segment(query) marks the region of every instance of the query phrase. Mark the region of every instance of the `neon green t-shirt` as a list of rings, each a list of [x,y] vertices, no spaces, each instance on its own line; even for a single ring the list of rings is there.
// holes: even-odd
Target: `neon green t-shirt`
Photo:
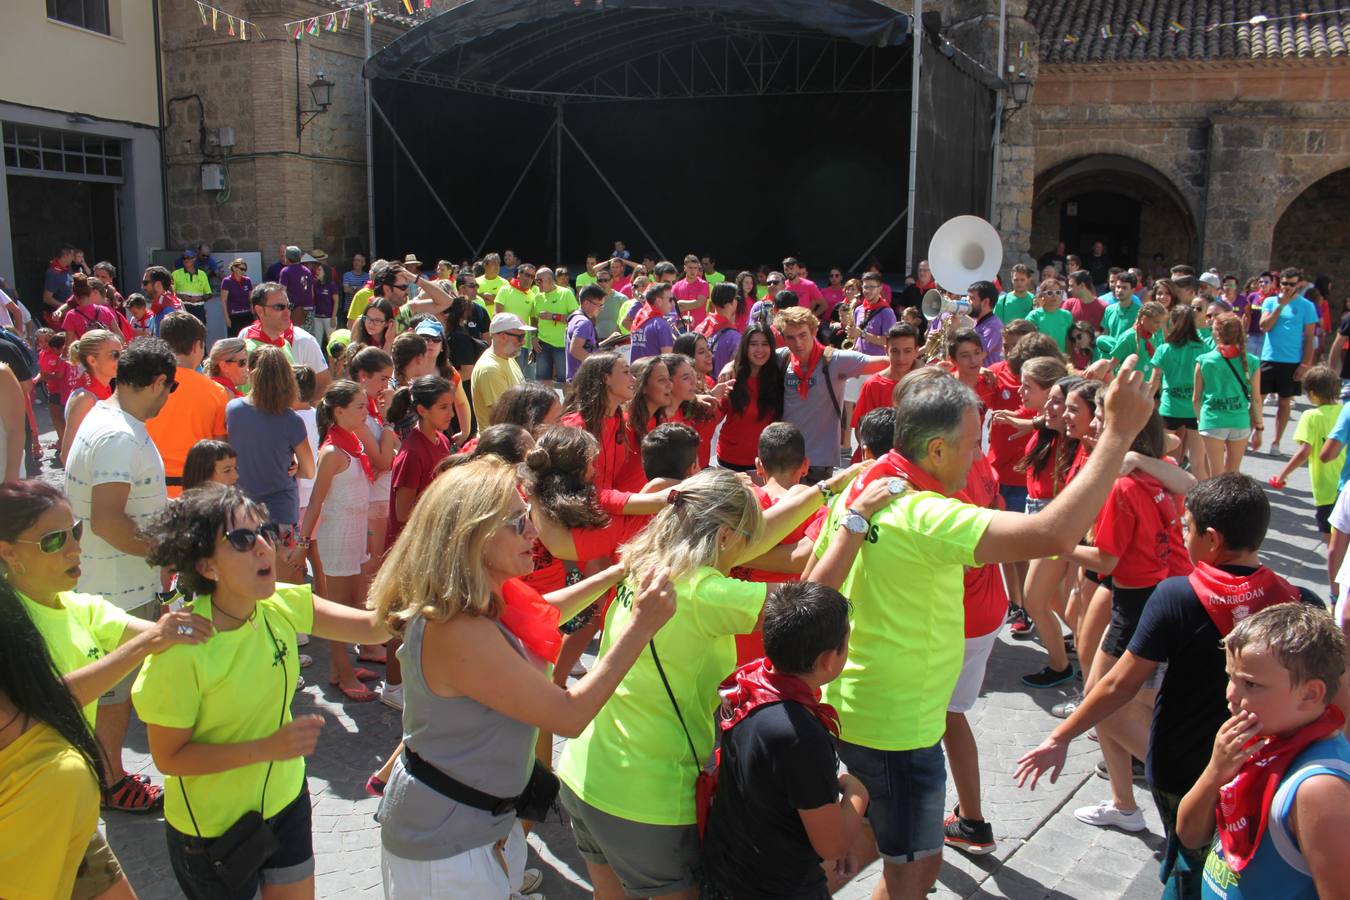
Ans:
[[[1198,423],[1199,430],[1225,428],[1242,429],[1251,427],[1250,404],[1250,373],[1259,370],[1260,363],[1257,357],[1249,353],[1245,354],[1246,365],[1245,372],[1242,359],[1225,360],[1217,350],[1202,354],[1197,360],[1203,382],[1203,396]]]
[[[207,273],[199,269],[190,274],[184,268],[179,268],[172,271],[171,278],[175,294],[192,296],[209,297],[212,293]]]
[[[58,593],[59,609],[45,606],[16,591],[26,612],[42,636],[58,672],[64,676],[101,658],[120,646],[130,616],[100,596],[66,591]],[[91,729],[95,724],[97,705],[96,700],[85,705],[82,711]]]
[[[1299,418],[1294,436],[1294,442],[1308,445],[1310,449],[1309,467],[1314,505],[1321,506],[1335,503],[1339,490],[1339,479],[1345,459],[1344,449],[1330,462],[1322,462],[1319,457],[1322,447],[1335,425],[1341,410],[1341,404],[1329,404],[1312,408],[1303,412]]]
[[[351,328],[357,320],[363,315],[374,293],[373,288],[364,287],[355,292],[348,313],[348,324]]]
[[[1157,339],[1145,342],[1142,348],[1138,345],[1138,335],[1135,330],[1131,329],[1119,337],[1114,344],[1110,355],[1115,361],[1115,369],[1119,367],[1130,354],[1139,354],[1136,369],[1146,381],[1151,377],[1154,365],[1153,358],[1159,346]]]
[[[1180,346],[1165,341],[1155,349],[1151,362],[1153,366],[1161,370],[1160,414],[1167,417],[1182,418],[1194,418],[1193,395],[1195,365],[1197,358],[1208,350],[1201,342],[1193,342]]]
[[[475,279],[478,285],[478,291],[479,295],[495,295],[503,288],[509,286],[509,281],[499,275],[490,279],[485,276],[477,276]]]
[[[714,270],[714,271],[705,274],[704,279],[708,284],[710,289],[717,284],[724,282],[726,279],[725,275]]]
[[[1062,352],[1067,352],[1067,335],[1074,322],[1073,317],[1070,312],[1061,308],[1053,311],[1037,308],[1030,311],[1025,318],[1037,327],[1038,331],[1055,339]]]
[[[994,313],[1005,325],[1017,318],[1027,318],[1033,309],[1035,294],[1028,292],[1020,294],[1011,291],[1002,294],[995,303]],[[1070,322],[1072,322],[1072,317],[1070,313]]]
[[[769,294],[769,286],[762,284],[756,287],[755,291],[757,299],[765,299]]]
[[[619,334],[629,334],[630,330],[625,324],[633,307],[642,301],[635,299],[628,299],[620,305],[616,326]]]
[[[539,340],[553,347],[564,347],[567,317],[578,308],[578,301],[570,288],[556,287],[550,292],[537,292],[534,298],[534,311],[538,321],[538,336]],[[544,318],[548,315],[555,315],[559,317],[557,321]]]
[[[636,822],[661,825],[686,825],[695,823],[694,783],[696,772],[685,734],[670,703],[649,649],[644,650],[598,715],[578,738],[567,741],[556,773],[581,800],[607,813]],[[765,603],[766,585],[735,580],[705,566],[676,582],[676,611],[655,636],[653,643],[701,763],[711,752],[714,744],[714,711],[719,704],[718,686],[735,668],[736,652],[734,634],[751,632]],[[610,605],[599,654],[603,657],[632,618],[632,583],[620,584],[615,602]]]
[[[961,670],[964,653],[964,567],[975,566],[974,551],[995,513],[930,491],[905,494],[872,517],[873,526],[840,590],[852,603],[852,633],[848,660],[840,677],[825,687],[825,699],[841,713],[841,740],[875,749],[893,751],[925,748],[937,743],[945,733],[947,706]],[[822,557],[846,512],[846,493],[836,499],[814,551]]]
[[[1114,347],[1115,341],[1109,334],[1100,334],[1094,339],[1093,356],[1093,361],[1109,358]]]
[[[1102,327],[1105,332],[1118,339],[1128,330],[1132,328],[1142,306],[1137,300],[1133,300],[1128,304],[1123,304],[1119,302],[1109,305],[1103,316]]]
[[[596,278],[587,271],[583,271],[574,278],[574,286],[578,291],[588,285],[596,282]]]
[[[243,743],[266,738],[292,719],[291,706],[299,670],[295,633],[313,630],[313,599],[310,586],[278,584],[275,594],[258,602],[253,620],[230,631],[216,631],[208,641],[196,645],[180,644],[147,659],[131,694],[139,717],[148,724],[192,731],[192,742],[217,745]],[[261,809],[264,817],[272,817],[297,798],[305,779],[305,760],[300,757],[271,763],[261,762],[205,776],[166,776],[164,813],[168,823],[180,832],[209,838],[220,836],[245,813]],[[209,595],[196,596],[191,610],[211,621],[213,613]],[[196,828],[184,802],[184,788],[195,817]]]

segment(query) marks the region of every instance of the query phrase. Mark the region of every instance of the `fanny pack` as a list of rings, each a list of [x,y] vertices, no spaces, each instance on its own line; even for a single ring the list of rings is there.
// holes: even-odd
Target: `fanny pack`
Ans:
[[[549,810],[554,809],[560,786],[559,778],[536,759],[530,777],[522,793],[514,797],[505,798],[492,795],[458,781],[421,757],[405,744],[402,759],[405,769],[417,780],[449,800],[499,816],[514,811],[518,818],[536,822],[543,822]]]

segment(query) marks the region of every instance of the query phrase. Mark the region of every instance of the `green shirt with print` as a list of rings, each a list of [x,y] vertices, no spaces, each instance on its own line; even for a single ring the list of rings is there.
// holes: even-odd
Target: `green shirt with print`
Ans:
[[[509,286],[509,281],[499,275],[489,279],[485,276],[477,276],[475,279],[478,285],[478,295],[495,295],[503,288]]]
[[[120,646],[130,616],[101,596],[66,591],[57,593],[58,607],[45,606],[16,591],[24,610],[41,635],[58,673],[65,676],[105,656]],[[81,710],[91,729],[95,724],[98,702],[94,700],[84,705]]]
[[[1137,300],[1133,300],[1127,304],[1118,302],[1109,305],[1103,316],[1102,323],[1102,329],[1107,333],[1118,339],[1128,330],[1133,327],[1142,306]]]
[[[1041,308],[1035,308],[1025,317],[1036,327],[1038,331],[1055,339],[1059,346],[1061,352],[1067,352],[1067,335],[1073,324],[1073,317],[1070,312],[1061,308],[1054,310],[1048,310]]]
[[[1260,368],[1259,358],[1249,353],[1244,353],[1242,358],[1226,359],[1216,350],[1201,354],[1196,361],[1203,381],[1203,394],[1197,428],[1202,431],[1221,428],[1244,429],[1251,427],[1250,374]]]
[[[1148,340],[1140,348],[1138,337],[1138,332],[1132,329],[1121,335],[1115,342],[1110,355],[1114,361],[1116,370],[1131,354],[1137,354],[1138,358],[1136,369],[1146,381],[1151,377],[1154,365],[1153,359],[1158,346],[1156,340]]]
[[[1177,418],[1193,418],[1195,414],[1192,401],[1196,360],[1208,350],[1203,343],[1196,341],[1179,346],[1165,341],[1154,352],[1151,362],[1161,373],[1160,403],[1159,411],[1162,416]]]
[[[567,320],[571,313],[578,308],[578,301],[570,288],[556,287],[550,292],[537,292],[534,298],[533,308],[538,321],[538,337],[540,341],[553,347],[564,347]],[[549,318],[556,315],[556,320]]]

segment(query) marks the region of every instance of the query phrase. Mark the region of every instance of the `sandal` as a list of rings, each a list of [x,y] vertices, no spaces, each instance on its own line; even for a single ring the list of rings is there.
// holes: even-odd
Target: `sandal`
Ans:
[[[359,662],[371,663],[383,665],[387,663],[386,651],[381,646],[378,654],[361,651],[358,645],[357,660]]]
[[[163,804],[163,788],[145,783],[134,776],[126,775],[114,785],[103,789],[102,796],[102,808],[137,814],[146,814],[156,812]]]
[[[365,682],[379,681],[382,680],[382,676],[371,670],[361,667],[357,667],[354,672],[355,677],[360,681]]]
[[[339,685],[332,685],[338,688],[348,701],[359,703],[371,702],[378,699],[378,695],[374,692],[363,687],[350,689],[343,688]]]

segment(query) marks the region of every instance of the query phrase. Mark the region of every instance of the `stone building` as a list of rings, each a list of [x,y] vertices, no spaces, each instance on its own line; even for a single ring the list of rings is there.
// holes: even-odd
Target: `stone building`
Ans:
[[[1096,0],[1029,0],[1017,12],[1034,31],[1034,40],[1009,42],[1012,64],[1034,69],[1036,82],[1030,104],[1013,115],[1018,125],[1005,131],[1005,174],[998,206],[1018,215],[1015,250],[1040,256],[1062,239],[1081,254],[1100,238],[1117,262],[1149,266],[1156,252],[1168,263],[1184,260],[1243,276],[1289,264],[1334,277],[1339,298],[1350,285],[1350,67],[1350,15],[1315,15],[1337,5],[1246,0],[1164,0],[1155,4],[1109,4]]]

